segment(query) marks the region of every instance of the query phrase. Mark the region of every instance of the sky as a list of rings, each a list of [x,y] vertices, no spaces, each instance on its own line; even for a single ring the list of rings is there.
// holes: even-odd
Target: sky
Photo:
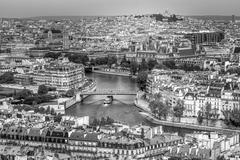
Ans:
[[[23,17],[46,16],[91,16],[120,15],[142,14],[155,13],[164,13],[167,9],[170,13],[174,13],[180,15],[240,15],[240,0],[0,0],[0,17]]]

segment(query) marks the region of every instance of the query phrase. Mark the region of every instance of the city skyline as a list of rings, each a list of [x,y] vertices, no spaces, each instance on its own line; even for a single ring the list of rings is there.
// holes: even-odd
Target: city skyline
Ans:
[[[162,13],[167,10],[171,13],[182,15],[239,15],[240,11],[239,4],[240,6],[240,1],[236,0],[223,1],[215,0],[209,0],[211,1],[203,0],[199,1],[185,0],[170,0],[166,1],[154,0],[95,0],[49,0],[51,1],[44,0],[40,1],[34,0],[19,0],[18,2],[14,1],[4,0],[0,0],[1,5],[0,8],[0,17],[15,18],[29,17],[40,16],[107,16],[122,15],[141,14]]]

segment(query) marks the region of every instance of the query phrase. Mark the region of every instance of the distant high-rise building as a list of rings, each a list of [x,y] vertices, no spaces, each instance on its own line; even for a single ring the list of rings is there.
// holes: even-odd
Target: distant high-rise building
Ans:
[[[235,23],[235,15],[232,15],[232,23]]]

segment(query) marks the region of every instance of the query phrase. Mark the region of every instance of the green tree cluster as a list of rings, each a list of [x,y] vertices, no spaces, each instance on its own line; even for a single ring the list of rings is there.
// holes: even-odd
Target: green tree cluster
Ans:
[[[178,67],[176,68],[186,71],[201,71],[202,69],[198,66],[190,64],[184,64]]]
[[[61,114],[57,114],[56,116],[55,114],[54,121],[55,122],[60,123],[62,120],[62,115]]]
[[[32,105],[44,103],[48,102],[56,98],[56,96],[48,95],[31,95],[33,96],[26,97],[23,102],[25,104]]]
[[[17,93],[12,97],[17,100],[21,100],[23,104],[33,105],[47,102],[51,101],[51,100],[56,98],[56,96],[54,96],[46,94],[33,94],[30,90],[24,89],[23,90]]]
[[[226,71],[226,72],[224,71],[221,73],[226,73],[227,72],[227,73],[240,75],[240,68],[239,67],[237,68],[231,68]]]
[[[177,68],[174,60],[170,60],[172,61],[164,61],[162,64],[168,68],[171,69],[176,69]]]
[[[111,68],[113,64],[117,64],[117,57],[115,56],[109,56],[107,62],[108,67]]]
[[[179,123],[182,116],[183,116],[184,110],[184,105],[182,100],[178,100],[177,103],[177,105],[173,108],[173,112],[174,116],[179,118]]]
[[[166,119],[168,114],[170,110],[170,107],[166,104],[162,102],[162,101],[158,99],[158,100],[151,101],[149,105],[151,111],[157,118],[161,119],[163,119],[161,118]]]
[[[65,55],[69,60],[70,61],[74,63],[83,64],[83,65],[87,65],[89,61],[88,55],[84,53],[81,53],[77,54],[67,54]]]
[[[45,110],[43,107],[34,107],[34,112],[36,113],[47,114],[56,115],[55,111],[52,107],[51,109],[49,105]]]
[[[127,61],[125,55],[121,61],[120,66],[124,68],[130,68],[130,61]]]
[[[199,124],[202,124],[203,120],[203,115],[201,111],[198,112],[197,120]]]
[[[12,72],[6,72],[0,76],[0,85],[2,82],[2,84],[6,83],[7,84],[16,82],[14,80],[14,73]]]
[[[16,109],[20,111],[20,112],[24,110],[24,111],[28,111],[32,110],[36,113],[47,114],[55,115],[56,114],[54,109],[49,107],[49,105],[45,110],[43,107],[35,106],[33,107],[29,105],[21,105],[17,106],[14,106],[14,109]]]
[[[151,59],[147,62],[148,70],[152,71],[150,70],[154,69],[158,64],[159,63],[155,60]]]
[[[18,105],[20,106],[14,105],[13,108],[19,110],[20,112],[23,111],[29,111],[34,109],[30,106],[28,105],[20,105],[22,106]]]
[[[13,98],[19,100],[25,99],[33,94],[32,93],[30,90],[24,89],[23,90],[15,94]]]
[[[147,84],[148,72],[144,71],[139,73],[138,72],[137,79],[137,83],[140,90],[145,91],[146,89]]]
[[[136,74],[138,70],[138,66],[137,62],[133,61],[131,62],[130,63],[130,72],[132,75],[136,75]]]
[[[58,59],[61,55],[61,53],[59,52],[57,53],[53,52],[49,52],[45,54],[44,57],[45,58],[49,58]]]
[[[98,65],[107,65],[108,61],[108,57],[100,57],[95,59],[95,64]]]
[[[108,117],[106,118],[102,117],[101,120],[99,120],[95,118],[91,124],[93,126],[99,126],[110,125],[114,123],[114,120],[112,118]]]
[[[40,95],[44,95],[48,93],[48,87],[44,85],[40,85],[38,88],[38,94]]]
[[[73,89],[71,89],[67,91],[65,95],[67,96],[65,97],[73,97],[75,92],[75,90]]]
[[[140,65],[139,66],[139,72],[143,72],[148,70],[148,65],[146,61],[144,60],[146,59],[142,59],[142,61]]]
[[[228,110],[222,111],[225,118],[225,123],[230,124],[237,127],[240,127],[240,109],[235,108],[232,110]]]
[[[211,119],[212,113],[211,115],[212,106],[211,108],[211,103],[206,103],[205,108],[205,117],[207,120],[207,124],[208,122],[208,120]]]

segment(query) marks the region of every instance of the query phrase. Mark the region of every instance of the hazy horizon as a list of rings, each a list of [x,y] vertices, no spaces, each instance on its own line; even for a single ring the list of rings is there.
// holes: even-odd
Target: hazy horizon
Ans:
[[[11,0],[0,0],[0,17],[9,18],[26,18],[30,17],[53,16],[109,16],[126,15],[147,14],[158,13],[162,13],[167,10],[171,13],[174,13],[179,15],[200,16],[207,16],[211,15],[216,16],[229,16],[234,15],[239,16],[240,10],[240,0],[197,0],[199,1],[191,0],[19,0],[15,1]]]

